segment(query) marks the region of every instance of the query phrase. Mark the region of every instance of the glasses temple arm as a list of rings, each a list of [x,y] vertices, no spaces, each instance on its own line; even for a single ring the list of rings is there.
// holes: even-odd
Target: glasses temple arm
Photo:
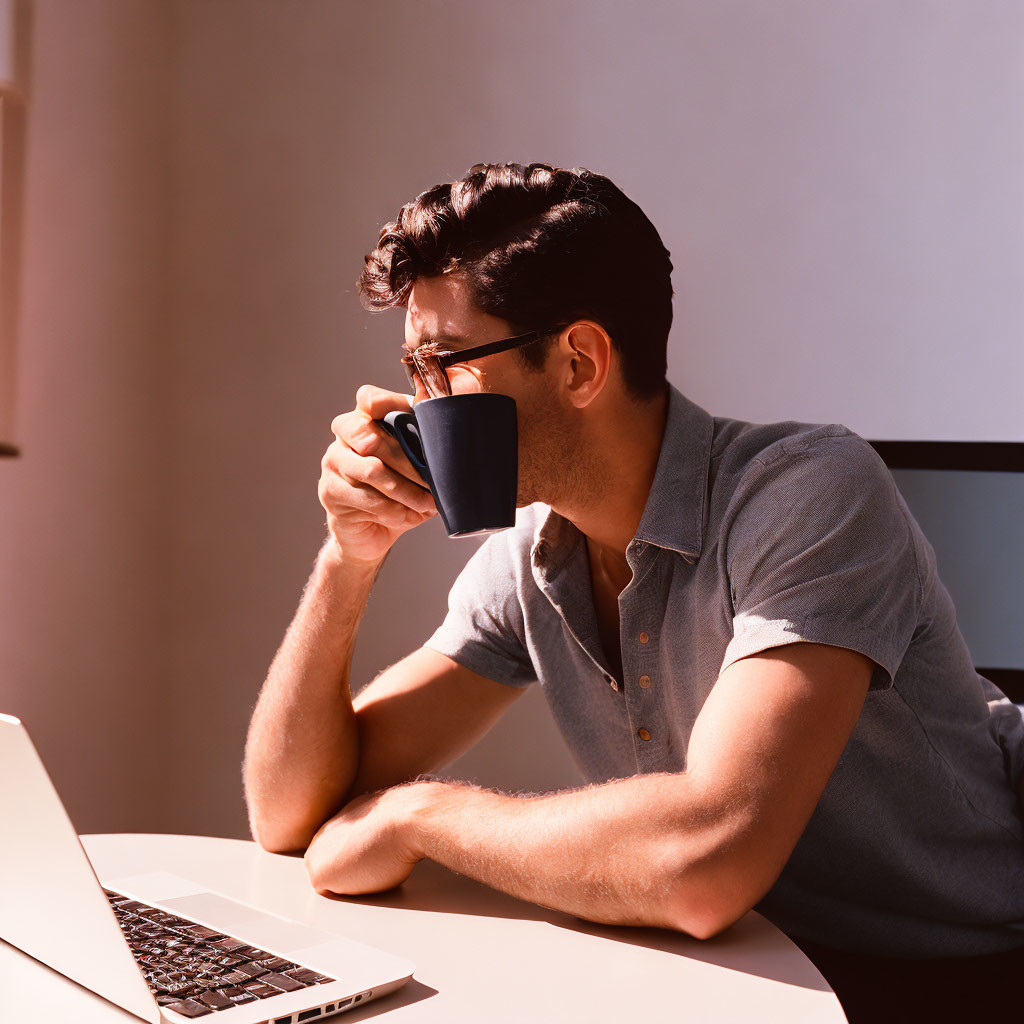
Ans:
[[[446,368],[451,365],[464,361],[502,352],[534,342],[561,328],[558,326],[525,334],[475,347],[470,349],[446,353],[436,357],[437,361],[441,367]]]

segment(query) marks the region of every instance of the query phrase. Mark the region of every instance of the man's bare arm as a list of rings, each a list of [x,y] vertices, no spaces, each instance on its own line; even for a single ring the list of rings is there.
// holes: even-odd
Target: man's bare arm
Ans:
[[[349,687],[349,674],[356,633],[378,567],[360,562],[346,565],[331,539],[321,550],[297,612],[272,663],[249,726],[243,774],[252,835],[264,848],[278,852],[304,850],[321,823],[339,808],[356,775],[359,758],[358,730]]]
[[[267,849],[278,852],[305,849],[315,832],[342,804],[368,791],[395,786],[449,763],[472,746],[525,691],[483,677],[436,651],[422,647],[383,671],[352,700],[349,688],[350,641],[345,650],[341,638],[354,635],[356,612],[350,603],[369,591],[368,581],[343,569],[334,574],[331,564],[336,556],[326,545],[295,619],[273,665],[252,720],[246,764],[246,788],[253,836]]]
[[[265,848],[278,851],[304,849],[319,824],[339,806],[354,778],[359,760],[358,733],[349,690],[349,672],[356,634],[373,581],[388,552],[400,536],[436,514],[432,496],[396,442],[375,422],[392,409],[410,408],[410,398],[364,384],[356,394],[356,408],[332,421],[334,439],[322,459],[318,496],[326,511],[329,537],[322,548],[298,610],[273,661],[252,718],[247,739],[243,778],[252,834]]]
[[[687,772],[632,777],[577,791],[525,798],[444,782],[420,782],[364,797],[325,824],[306,851],[306,863],[313,886],[320,892],[359,893],[397,885],[418,858],[427,857],[514,896],[598,922],[672,927],[704,939],[724,929],[761,899],[778,878],[812,813],[858,719],[874,664],[860,653],[820,644],[794,643],[737,661],[722,673],[690,735]]]
[[[679,895],[680,879],[694,876],[691,869],[711,859],[721,849],[727,823],[707,817],[694,780],[685,773],[631,776],[594,786],[542,796],[512,796],[462,784],[426,782],[409,787],[412,816],[424,856],[521,899],[600,923],[673,928],[704,939],[717,928],[718,901],[703,903],[692,893],[684,914]]]

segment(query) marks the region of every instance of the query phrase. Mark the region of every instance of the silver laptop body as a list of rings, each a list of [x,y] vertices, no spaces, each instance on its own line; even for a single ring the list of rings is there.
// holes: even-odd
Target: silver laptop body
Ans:
[[[236,901],[185,878],[162,872],[99,880],[25,727],[16,717],[0,715],[0,938],[146,1021],[179,1023],[194,1019],[225,1024],[258,1024],[265,1021],[293,1024],[341,1012],[391,992],[407,982],[415,969],[412,962]],[[117,921],[103,887],[237,939],[336,980],[286,992],[192,1018],[157,1003]]]

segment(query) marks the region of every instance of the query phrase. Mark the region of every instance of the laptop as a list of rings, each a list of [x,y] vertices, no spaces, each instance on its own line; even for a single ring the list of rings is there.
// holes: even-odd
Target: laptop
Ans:
[[[410,979],[415,964],[356,941],[261,910],[178,875],[163,872],[131,874],[99,879],[22,722],[13,716],[0,715],[0,938],[146,1021],[181,1023],[202,1018],[222,1024],[297,1024],[342,1012],[394,991]]]

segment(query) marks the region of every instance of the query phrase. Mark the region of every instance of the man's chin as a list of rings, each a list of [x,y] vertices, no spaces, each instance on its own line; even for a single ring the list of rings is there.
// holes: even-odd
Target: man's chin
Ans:
[[[517,489],[516,502],[516,508],[524,508],[543,500],[536,492],[536,489],[526,483],[520,478]]]
[[[539,503],[550,506],[551,502],[539,496],[525,496],[516,498],[516,508],[519,509],[525,508]]]
[[[551,506],[552,488],[550,484],[542,480],[537,480],[536,476],[532,474],[525,476],[521,472],[517,484],[516,507],[523,508],[537,503],[541,503]]]

